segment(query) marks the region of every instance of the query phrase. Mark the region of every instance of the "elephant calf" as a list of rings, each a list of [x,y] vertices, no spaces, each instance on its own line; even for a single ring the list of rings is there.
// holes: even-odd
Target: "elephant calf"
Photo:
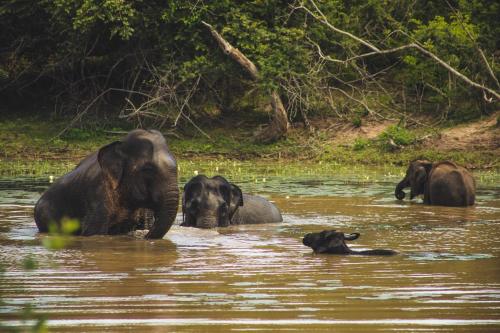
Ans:
[[[184,192],[182,200],[183,222],[180,226],[185,226],[201,228],[206,228],[225,227],[231,224],[251,224],[281,222],[282,218],[281,214],[276,206],[264,198],[258,196],[242,194],[241,189],[234,184],[230,183],[224,178],[220,176],[209,178],[204,175],[198,175],[190,180],[184,187]]]
[[[393,255],[398,253],[396,251],[380,249],[359,251],[352,250],[346,245],[345,240],[349,240],[349,241],[357,239],[360,235],[359,233],[346,234],[332,230],[326,230],[316,233],[309,233],[304,236],[303,240],[303,244],[312,248],[315,253],[339,254],[362,255]]]
[[[176,162],[160,132],[156,131],[134,130],[120,141],[113,142],[82,160],[75,169],[59,179],[41,196],[35,207],[35,221],[40,232],[47,232],[50,223],[60,224],[62,219],[67,218],[80,220],[80,230],[76,233],[85,236],[97,234],[121,234],[129,232],[136,227],[143,210],[150,209],[154,215],[154,223],[145,238],[162,238],[174,222],[178,206],[179,194]]]
[[[453,206],[469,206],[474,204],[475,200],[475,182],[472,175],[468,170],[449,161],[434,163],[424,160],[416,160],[411,162],[407,170],[405,178],[398,184],[395,190],[395,195],[398,200],[402,200],[405,196],[404,188],[411,187],[410,200],[422,193],[424,196],[424,203],[432,205]]]

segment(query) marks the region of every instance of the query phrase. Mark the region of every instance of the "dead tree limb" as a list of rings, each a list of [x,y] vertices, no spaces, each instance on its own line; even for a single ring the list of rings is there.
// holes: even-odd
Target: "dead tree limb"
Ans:
[[[350,58],[344,61],[349,62],[358,59],[376,55],[388,54],[398,52],[403,50],[412,48],[416,49],[427,56],[431,58],[454,75],[471,86],[481,90],[487,92],[496,97],[497,100],[500,100],[500,93],[490,88],[480,84],[472,80],[465,75],[461,73],[443,60],[417,43],[412,43],[394,48],[375,52],[371,52],[355,56]]]
[[[278,93],[275,91],[271,91],[271,102],[274,112],[270,124],[262,130],[256,135],[256,139],[261,142],[266,143],[274,142],[285,136],[290,126],[288,119],[287,113],[280,98]],[[246,57],[243,53],[226,41],[211,25],[203,21],[201,23],[207,27],[223,52],[243,67],[253,80],[258,81],[260,78],[258,69],[253,62]]]
[[[225,54],[229,56],[243,67],[250,75],[252,79],[257,80],[259,79],[259,75],[257,67],[253,63],[253,62],[248,59],[239,49],[235,48],[228,42],[209,24],[203,21],[201,22],[209,29],[212,35],[217,42],[219,46]]]

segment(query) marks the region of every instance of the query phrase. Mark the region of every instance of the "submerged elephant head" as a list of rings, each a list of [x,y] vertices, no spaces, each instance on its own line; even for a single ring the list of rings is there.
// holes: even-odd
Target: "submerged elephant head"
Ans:
[[[318,233],[309,233],[304,236],[303,240],[303,244],[307,246],[312,248],[315,253],[347,254],[352,253],[345,243],[345,240],[353,240],[357,239],[360,235],[359,233],[347,234],[333,230],[325,230]]]
[[[395,191],[395,195],[398,200],[404,199],[405,195],[403,188],[410,187],[410,200],[421,194],[424,194],[425,186],[430,172],[432,168],[432,163],[426,160],[416,160],[411,162],[407,170],[406,174],[404,178],[396,187]]]
[[[346,240],[351,241],[357,239],[360,235],[359,233],[345,234],[342,232],[338,232],[334,230],[326,230],[316,233],[309,233],[304,236],[303,240],[303,244],[312,248],[315,253],[336,254],[370,255],[393,255],[397,253],[391,250],[377,249],[372,250],[356,251],[350,249],[345,242]]]
[[[220,176],[209,178],[204,175],[198,175],[190,180],[184,187],[184,193],[182,201],[182,207],[184,219],[182,225],[201,228],[205,228],[224,227],[229,225],[232,218],[238,207],[243,206],[243,195],[241,189],[237,186],[229,182],[224,178]]]
[[[97,160],[103,175],[104,180],[107,184],[107,195],[115,207],[120,207],[132,210],[139,208],[147,208],[153,210],[155,219],[154,223],[146,237],[151,238],[162,238],[174,221],[177,210],[179,192],[177,184],[177,168],[175,159],[168,149],[166,142],[162,135],[157,131],[133,130],[123,140],[114,142],[100,149],[97,156]],[[115,211],[114,207],[107,208],[116,215],[120,215],[120,211]]]

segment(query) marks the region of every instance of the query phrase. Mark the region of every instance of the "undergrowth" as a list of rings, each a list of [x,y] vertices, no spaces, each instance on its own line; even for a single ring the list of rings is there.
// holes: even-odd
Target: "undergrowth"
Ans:
[[[438,151],[434,149],[424,148],[415,143],[416,132],[397,126],[389,126],[384,132],[374,139],[356,138],[353,143],[341,145],[331,141],[327,132],[319,130],[313,135],[305,130],[292,130],[287,138],[273,144],[265,145],[255,143],[251,133],[232,127],[228,128],[220,127],[205,130],[210,138],[198,133],[180,136],[166,134],[167,141],[171,150],[181,166],[208,160],[217,161],[248,161],[254,163],[275,163],[285,161],[284,167],[295,164],[300,165],[307,164],[353,165],[406,166],[408,161],[418,158],[424,158],[435,161],[449,159],[473,168],[500,168],[497,156],[493,152],[483,151]],[[68,120],[25,118],[0,121],[0,175],[17,176],[60,175],[72,169],[80,159],[110,142],[117,140],[131,129],[127,124],[117,124],[87,129],[75,128],[56,138],[56,134],[67,124]],[[388,149],[389,139],[400,147],[396,150]]]

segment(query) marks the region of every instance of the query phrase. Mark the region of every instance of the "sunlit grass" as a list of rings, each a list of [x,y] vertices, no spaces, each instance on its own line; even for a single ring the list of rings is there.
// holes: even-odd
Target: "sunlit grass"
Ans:
[[[172,136],[166,136],[169,146],[178,161],[181,178],[185,179],[193,176],[195,171],[209,175],[220,174],[232,179],[245,179],[256,183],[275,177],[326,175],[341,173],[359,174],[359,180],[369,177],[372,169],[390,175],[401,175],[410,160],[417,158],[425,158],[433,161],[452,160],[462,165],[496,170],[500,169],[500,162],[494,152],[480,151],[441,151],[409,145],[398,151],[392,152],[383,149],[374,142],[354,142],[352,146],[346,145],[334,145],[322,132],[311,135],[299,130],[291,132],[287,138],[271,145],[263,145],[255,143],[250,133],[237,129],[214,128],[208,129],[211,139],[197,134],[180,138]],[[82,158],[106,144],[118,139],[131,128],[120,128],[100,126],[88,129],[72,129],[61,137],[53,138],[67,124],[67,120],[44,120],[28,118],[26,119],[0,120],[0,175],[9,177],[26,176],[42,177],[51,175],[57,177],[73,169]]]

